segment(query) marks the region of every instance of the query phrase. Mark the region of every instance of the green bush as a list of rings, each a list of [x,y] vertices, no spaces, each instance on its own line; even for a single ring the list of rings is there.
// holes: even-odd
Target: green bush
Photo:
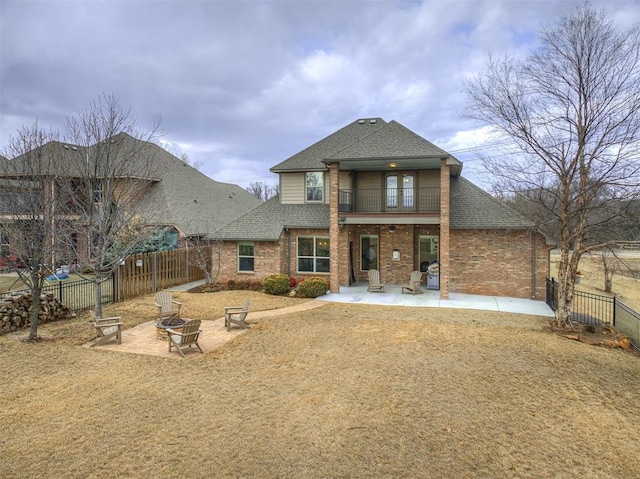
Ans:
[[[313,277],[303,280],[298,286],[298,290],[304,297],[311,298],[315,298],[323,295],[327,293],[328,288],[328,284],[326,280],[322,278],[318,277]]]
[[[290,280],[288,275],[282,274],[276,274],[266,277],[263,285],[264,290],[267,294],[276,295],[280,295],[285,294],[289,291],[290,287]]]

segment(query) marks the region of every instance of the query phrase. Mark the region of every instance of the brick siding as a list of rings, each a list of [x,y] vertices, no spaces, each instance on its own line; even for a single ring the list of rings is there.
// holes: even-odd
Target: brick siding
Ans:
[[[530,231],[480,230],[451,230],[450,259],[450,287],[452,291],[461,293],[531,298],[532,278],[531,274],[532,262],[532,240]],[[535,299],[544,299],[545,277],[548,273],[548,249],[542,235],[536,235],[535,253],[536,259],[536,274]]]

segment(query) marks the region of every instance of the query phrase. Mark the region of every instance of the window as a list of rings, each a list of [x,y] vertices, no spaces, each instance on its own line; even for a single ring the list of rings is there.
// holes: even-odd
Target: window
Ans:
[[[10,242],[9,237],[7,233],[4,229],[0,229],[0,255],[5,256],[9,254],[10,248]]]
[[[379,244],[377,235],[361,235],[361,271],[367,271],[371,269],[379,269],[378,264],[378,246]]]
[[[306,175],[306,200],[309,202],[322,202],[323,198],[324,186],[323,187],[324,173],[322,172],[307,172]]]
[[[238,242],[238,271],[254,271],[254,242]]]
[[[394,175],[389,175],[386,179],[386,184],[387,190],[386,194],[387,202],[387,208],[396,208],[398,205],[398,177]]]
[[[330,273],[330,248],[329,237],[303,236],[297,237],[297,250],[298,272],[305,272],[326,273]]]
[[[93,181],[93,203],[102,203],[103,199],[103,184],[101,179],[97,179]]]

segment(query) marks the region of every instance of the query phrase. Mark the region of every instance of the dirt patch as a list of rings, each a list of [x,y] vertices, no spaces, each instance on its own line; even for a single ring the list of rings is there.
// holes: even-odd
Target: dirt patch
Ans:
[[[523,477],[636,477],[640,431],[636,426],[640,405],[640,361],[622,351],[595,347],[550,333],[546,318],[496,312],[338,304],[331,304],[309,311],[260,319],[253,327],[219,350],[184,361],[118,353],[81,347],[91,333],[85,320],[45,325],[41,334],[49,339],[36,344],[21,343],[19,334],[0,337],[0,353],[4,374],[0,375],[0,476],[8,478],[41,477],[250,477],[315,478],[338,477]],[[241,304],[249,294],[256,310],[280,307],[305,300],[242,291],[205,294],[177,293],[186,317],[218,318],[226,305]],[[110,313],[121,315],[126,327],[154,318],[153,295],[108,308]]]

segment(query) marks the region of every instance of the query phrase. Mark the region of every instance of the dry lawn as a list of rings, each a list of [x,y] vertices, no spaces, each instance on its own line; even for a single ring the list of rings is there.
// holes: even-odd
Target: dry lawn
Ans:
[[[0,337],[0,478],[187,478],[204,477],[315,478],[398,477],[451,478],[640,478],[638,463],[640,452],[640,358],[622,351],[590,346],[547,332],[545,318],[477,311],[328,304],[312,311],[264,319],[218,351],[185,360],[123,354],[81,346],[93,336],[84,319],[42,326],[43,341],[32,345],[20,341],[24,334]],[[205,319],[222,316],[222,306],[239,302],[250,293],[255,309],[267,309],[303,301],[244,292],[179,295],[187,316]],[[109,308],[109,312],[122,315],[128,326],[153,318],[152,296]]]

